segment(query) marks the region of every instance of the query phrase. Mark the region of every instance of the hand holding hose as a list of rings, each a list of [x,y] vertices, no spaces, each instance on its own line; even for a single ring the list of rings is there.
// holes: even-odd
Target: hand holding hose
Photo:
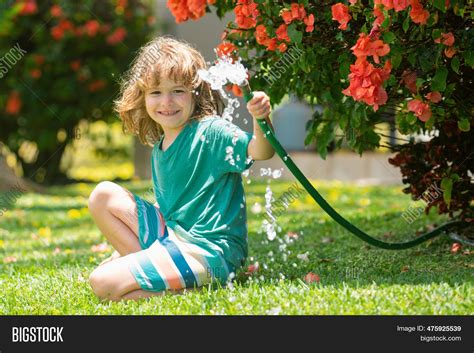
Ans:
[[[256,119],[264,119],[270,115],[271,110],[270,100],[268,96],[265,92],[258,91],[253,92],[253,97],[247,104],[247,108],[251,115]]]

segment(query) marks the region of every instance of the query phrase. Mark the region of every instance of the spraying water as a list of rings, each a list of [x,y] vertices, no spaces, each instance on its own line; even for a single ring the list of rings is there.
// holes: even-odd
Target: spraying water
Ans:
[[[224,56],[218,58],[216,64],[212,66],[207,70],[199,70],[198,75],[203,81],[208,82],[213,90],[217,90],[226,101],[226,107],[222,115],[225,120],[232,122],[234,110],[239,107],[240,104],[237,98],[233,98],[225,93],[223,87],[230,83],[240,86],[244,86],[248,84],[247,79],[247,70],[242,64],[240,58],[237,61],[229,57]],[[277,226],[276,221],[273,217],[273,222],[269,222],[265,219],[262,225],[267,235],[268,240],[273,241],[276,237]],[[271,188],[267,186],[265,197],[265,208],[267,212],[271,212],[273,198]],[[234,152],[233,145],[226,147],[226,154],[225,161],[235,166],[235,161],[233,156]],[[269,167],[265,174],[278,179],[281,175],[281,170],[274,170],[273,173]],[[237,134],[235,134],[232,143],[235,146],[237,139]],[[246,161],[246,163],[250,162],[251,156]],[[252,211],[256,208],[254,204]]]
[[[247,84],[247,71],[241,63],[241,60],[235,61],[231,58],[225,56],[218,58],[217,63],[209,68],[209,70],[199,70],[198,74],[201,79],[207,82],[211,85],[211,89],[219,91],[227,103],[222,115],[223,118],[231,122],[232,122],[234,110],[240,106],[240,103],[237,98],[233,98],[224,91],[223,87],[229,83],[229,82],[240,86]]]

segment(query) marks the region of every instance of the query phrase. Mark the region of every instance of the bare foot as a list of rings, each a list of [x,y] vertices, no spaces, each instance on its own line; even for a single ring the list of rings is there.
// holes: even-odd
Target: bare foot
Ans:
[[[102,261],[99,265],[100,266],[106,263],[116,259],[122,256],[117,252],[119,251],[115,250],[110,257],[109,257]]]

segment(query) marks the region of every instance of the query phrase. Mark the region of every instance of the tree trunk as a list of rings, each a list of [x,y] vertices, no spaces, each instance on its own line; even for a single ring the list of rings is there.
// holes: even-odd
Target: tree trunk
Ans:
[[[0,155],[0,191],[5,191],[18,190],[24,192],[35,192],[44,193],[46,189],[41,186],[17,176],[12,169],[8,166],[4,157]]]
[[[134,139],[134,176],[140,179],[145,180],[151,179],[151,153],[152,149],[150,147],[142,145],[136,136]]]

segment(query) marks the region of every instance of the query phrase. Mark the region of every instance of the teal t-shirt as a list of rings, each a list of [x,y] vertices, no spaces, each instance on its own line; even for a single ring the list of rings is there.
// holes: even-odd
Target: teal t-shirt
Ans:
[[[190,120],[165,152],[161,148],[163,137],[154,146],[152,154],[152,172],[155,195],[159,207],[168,226],[186,237],[195,241],[221,250],[225,259],[236,267],[240,267],[247,256],[247,233],[246,204],[241,173],[251,165],[251,161],[247,160],[247,146],[253,135],[245,132],[235,125],[219,117],[207,117],[201,120]]]

